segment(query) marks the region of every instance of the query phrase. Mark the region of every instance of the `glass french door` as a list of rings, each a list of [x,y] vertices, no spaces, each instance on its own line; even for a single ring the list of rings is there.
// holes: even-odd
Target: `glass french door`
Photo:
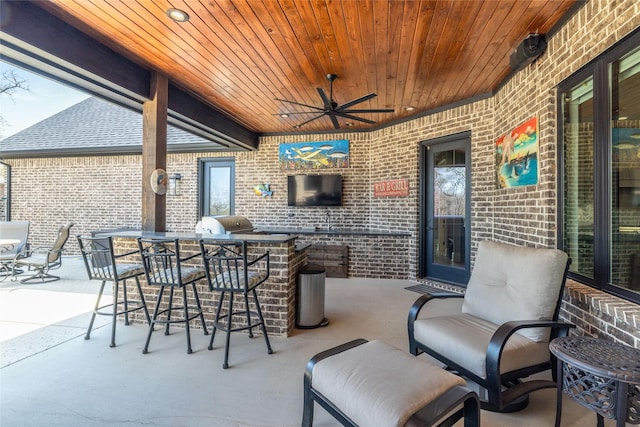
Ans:
[[[467,284],[470,271],[470,141],[470,134],[466,133],[425,142],[422,147],[421,234],[420,277],[463,285]]]

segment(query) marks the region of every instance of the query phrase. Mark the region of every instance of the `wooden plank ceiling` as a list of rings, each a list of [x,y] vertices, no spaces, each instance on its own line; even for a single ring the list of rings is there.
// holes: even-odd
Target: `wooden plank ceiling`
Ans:
[[[294,127],[319,115],[324,107],[318,87],[330,96],[327,74],[337,74],[333,87],[333,100],[340,106],[371,93],[378,95],[351,107],[355,109],[392,109],[394,113],[357,113],[352,115],[377,123],[373,124],[337,117],[342,129],[363,129],[406,118],[432,109],[492,92],[510,73],[509,57],[517,45],[530,33],[548,33],[577,0],[412,0],[406,1],[352,0],[49,0],[36,3],[47,11],[141,65],[165,73],[171,82],[221,111],[239,123],[258,133],[331,131],[335,124],[325,115],[298,128]],[[189,13],[189,22],[174,22],[165,14],[168,8],[177,8]],[[290,100],[313,108],[276,100]]]

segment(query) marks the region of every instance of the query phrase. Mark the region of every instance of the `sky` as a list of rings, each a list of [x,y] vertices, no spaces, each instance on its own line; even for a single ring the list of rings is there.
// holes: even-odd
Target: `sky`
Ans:
[[[0,116],[6,121],[5,126],[1,133],[0,138],[8,137],[89,97],[90,95],[44,77],[39,76],[23,69],[15,67],[7,63],[0,61],[0,73],[10,70],[15,70],[17,76],[25,80],[30,91],[18,90],[10,97],[4,94],[0,94]]]

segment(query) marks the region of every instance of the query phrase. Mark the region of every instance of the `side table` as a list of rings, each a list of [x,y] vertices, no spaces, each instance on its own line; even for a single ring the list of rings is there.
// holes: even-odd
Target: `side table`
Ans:
[[[550,350],[557,358],[557,406],[555,427],[560,427],[562,396],[562,389],[576,402],[597,413],[597,427],[604,427],[604,417],[616,420],[616,427],[624,427],[626,422],[633,424],[640,424],[640,355],[640,349],[600,339],[570,336],[557,338],[550,343]]]

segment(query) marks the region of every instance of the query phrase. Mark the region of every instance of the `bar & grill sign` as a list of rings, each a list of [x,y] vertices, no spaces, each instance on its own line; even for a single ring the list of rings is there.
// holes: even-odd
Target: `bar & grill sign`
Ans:
[[[409,184],[408,179],[402,179],[400,180],[391,180],[375,182],[373,185],[374,193],[374,197],[382,197],[405,196],[409,196]]]

